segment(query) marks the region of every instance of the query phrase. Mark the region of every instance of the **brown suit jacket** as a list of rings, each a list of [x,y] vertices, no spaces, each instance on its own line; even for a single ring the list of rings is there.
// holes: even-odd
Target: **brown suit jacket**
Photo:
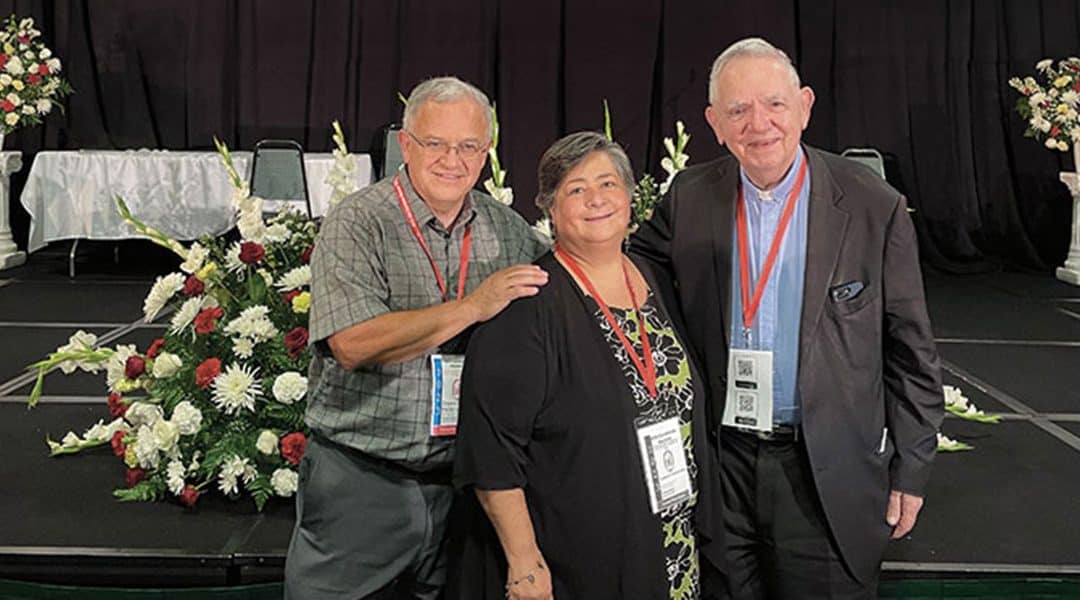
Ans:
[[[890,489],[922,495],[936,450],[936,432],[944,414],[938,358],[926,308],[914,231],[903,196],[862,165],[806,146],[811,179],[805,282],[800,331],[798,385],[802,410],[802,426],[813,474],[828,522],[847,564],[862,581],[875,574],[891,529],[884,520]],[[725,398],[731,312],[733,231],[740,170],[734,157],[724,157],[681,172],[651,218],[631,240],[631,251],[666,266],[676,282],[691,344],[704,362],[710,393],[710,428],[717,436]],[[844,285],[860,282],[863,290],[845,299]],[[880,446],[885,427],[888,431],[884,452]]]

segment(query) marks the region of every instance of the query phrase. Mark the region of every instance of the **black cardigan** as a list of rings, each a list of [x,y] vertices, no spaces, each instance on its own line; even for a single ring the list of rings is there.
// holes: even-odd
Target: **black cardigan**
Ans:
[[[537,296],[517,300],[494,319],[478,328],[469,343],[462,383],[462,401],[454,476],[455,485],[470,490],[524,488],[539,547],[552,570],[555,598],[621,599],[666,597],[668,585],[664,567],[661,522],[650,510],[633,421],[637,411],[630,389],[592,313],[591,304],[550,252],[536,261],[551,277]],[[694,393],[693,437],[698,473],[698,501],[695,518],[701,559],[719,556],[721,521],[718,471],[714,446],[709,443],[705,422],[705,384],[693,360],[669,280],[640,259],[633,259],[653,291],[654,301],[671,320],[690,359]],[[451,561],[460,560],[460,598],[503,597],[506,568],[496,536],[480,510],[467,524],[452,524],[451,529],[466,529]]]

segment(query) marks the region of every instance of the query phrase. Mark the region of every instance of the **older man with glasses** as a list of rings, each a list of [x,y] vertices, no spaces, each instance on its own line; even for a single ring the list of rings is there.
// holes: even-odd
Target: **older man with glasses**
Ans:
[[[488,98],[475,87],[451,76],[424,81],[410,93],[399,138],[406,167],[342,201],[325,217],[312,258],[311,362],[307,422],[313,432],[301,465],[296,522],[285,565],[287,598],[436,598],[445,580],[445,529],[453,494],[450,479],[457,414],[458,380],[470,326],[492,318],[516,298],[534,295],[547,281],[547,273],[530,263],[547,249],[517,213],[474,189],[492,139],[492,115]]]

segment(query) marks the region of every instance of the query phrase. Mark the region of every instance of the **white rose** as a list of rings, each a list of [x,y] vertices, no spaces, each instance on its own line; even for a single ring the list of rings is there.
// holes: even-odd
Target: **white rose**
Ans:
[[[161,352],[154,360],[152,373],[155,378],[162,379],[170,377],[175,374],[182,365],[182,361],[178,355],[167,352]]]
[[[11,56],[5,65],[3,69],[12,75],[17,76],[23,74],[25,71],[21,60],[16,56]]]
[[[18,106],[22,104],[22,100],[18,94],[13,92],[6,95],[5,98],[7,100],[13,105]]]
[[[178,427],[181,435],[192,435],[198,432],[201,427],[202,415],[201,411],[190,402],[185,400],[175,406],[172,416],[172,420]]]
[[[4,72],[3,74],[0,74],[0,86],[5,86],[10,85],[13,81],[12,77]]]
[[[165,419],[161,419],[152,425],[152,431],[155,444],[158,449],[167,453],[172,451],[176,446],[179,440],[180,434],[179,427],[175,424]]]
[[[19,121],[19,117],[18,113],[12,112],[6,114],[4,119],[6,124],[12,126],[16,125]]]
[[[51,50],[47,48],[43,48],[40,52],[38,56],[41,60],[49,59],[52,55]]]
[[[275,455],[278,451],[278,438],[271,430],[263,430],[259,435],[256,442],[256,449],[261,453],[265,455]]]
[[[299,372],[289,371],[278,376],[275,380],[272,389],[273,394],[276,399],[283,404],[291,404],[303,398],[306,394],[308,383],[308,379],[300,374]]]
[[[139,427],[145,425],[149,426],[154,424],[163,418],[163,410],[160,406],[137,401],[130,405],[124,416],[127,421],[134,427]]]
[[[26,104],[28,105],[23,105],[22,109],[22,113],[26,115],[32,115],[36,113],[36,109],[32,105]]]
[[[296,492],[298,485],[298,476],[296,472],[289,469],[282,468],[274,471],[271,477],[271,484],[276,494],[282,497],[290,497]]]
[[[1052,149],[1057,149],[1057,142],[1056,140],[1052,138],[1048,138],[1044,143],[1047,148]]]

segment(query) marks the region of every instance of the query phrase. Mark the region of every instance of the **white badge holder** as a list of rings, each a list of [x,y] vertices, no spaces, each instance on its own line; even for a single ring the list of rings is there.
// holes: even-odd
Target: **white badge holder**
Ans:
[[[431,356],[432,374],[432,398],[430,435],[435,437],[452,436],[456,435],[459,414],[460,400],[461,375],[464,364],[464,355],[435,354]]]
[[[722,421],[722,425],[763,432],[771,432],[773,423],[773,355],[771,351],[762,351],[735,349],[729,349],[729,358],[726,399]]]
[[[655,514],[659,514],[667,509],[690,500],[692,495],[692,486],[678,418],[673,417],[656,423],[638,428],[637,433],[651,510]]]

